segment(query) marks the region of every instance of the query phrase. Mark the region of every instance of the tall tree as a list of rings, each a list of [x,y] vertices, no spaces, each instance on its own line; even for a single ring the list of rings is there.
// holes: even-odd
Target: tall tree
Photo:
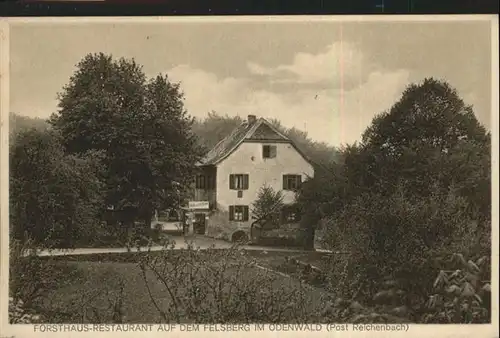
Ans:
[[[375,184],[381,189],[390,193],[400,180],[412,181],[414,191],[425,195],[429,193],[429,178],[438,175],[436,161],[440,158],[447,158],[463,151],[464,144],[468,143],[483,149],[481,153],[489,157],[490,147],[490,135],[475,117],[472,107],[464,103],[454,88],[447,83],[429,77],[419,84],[412,84],[407,87],[401,98],[390,110],[375,117],[371,125],[363,135],[363,147],[365,156],[369,157],[364,179],[368,185]],[[440,172],[442,177],[453,175],[453,172]]]
[[[154,213],[154,209],[172,200],[172,182],[184,183],[192,177],[192,169],[200,155],[195,139],[191,132],[192,120],[185,111],[183,104],[183,96],[178,84],[169,83],[168,78],[160,75],[148,81],[140,66],[133,60],[122,59],[114,60],[110,55],[101,54],[88,54],[77,66],[77,70],[60,95],[59,110],[51,119],[52,125],[61,132],[67,150],[71,153],[84,153],[91,149],[105,151],[106,173],[104,177],[107,189],[106,203],[121,210],[125,209],[132,210],[130,224],[137,218],[141,219],[149,226]]]
[[[451,148],[463,139],[472,140],[482,142],[488,138],[485,128],[480,124],[474,114],[472,106],[466,104],[459,96],[456,90],[446,82],[437,80],[433,78],[426,78],[422,83],[408,85],[401,98],[390,110],[379,115],[374,119],[363,135],[363,143],[382,149],[385,153],[397,156],[401,151],[402,147],[410,145],[414,147],[425,144],[434,146],[444,150]]]

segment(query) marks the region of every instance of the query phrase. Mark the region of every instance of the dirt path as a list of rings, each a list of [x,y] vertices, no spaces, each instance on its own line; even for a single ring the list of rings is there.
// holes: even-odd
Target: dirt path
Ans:
[[[44,250],[38,253],[39,256],[53,256],[76,255],[86,255],[104,253],[122,253],[129,252],[129,248],[78,248],[74,249],[64,249]],[[206,249],[213,247],[220,249],[226,249],[232,247],[232,244],[227,242],[206,237],[185,238],[181,236],[171,238],[176,242],[175,249],[187,249],[188,245],[186,241],[193,242],[195,248]],[[245,245],[240,247],[241,249],[248,250],[264,251],[283,252],[309,252],[307,251],[294,249],[275,247],[255,246]],[[165,248],[162,246],[154,246],[150,247],[141,247],[139,251],[160,251]],[[138,252],[137,248],[131,248],[130,252]]]

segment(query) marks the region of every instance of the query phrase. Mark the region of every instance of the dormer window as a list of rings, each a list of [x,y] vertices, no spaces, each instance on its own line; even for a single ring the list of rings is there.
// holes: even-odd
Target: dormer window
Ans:
[[[275,158],[277,153],[277,147],[274,145],[264,145],[262,146],[263,158]]]

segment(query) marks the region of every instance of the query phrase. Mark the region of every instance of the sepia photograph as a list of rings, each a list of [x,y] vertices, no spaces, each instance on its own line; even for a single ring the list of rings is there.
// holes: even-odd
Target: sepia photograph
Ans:
[[[413,324],[480,324],[490,338],[498,326],[498,213],[491,206],[498,201],[498,147],[498,16],[422,17],[325,17],[181,18],[12,19],[2,25],[2,217],[2,338],[25,326],[30,334],[53,334],[193,331],[224,335],[259,331],[285,335],[291,331],[349,334],[358,331],[410,333]]]

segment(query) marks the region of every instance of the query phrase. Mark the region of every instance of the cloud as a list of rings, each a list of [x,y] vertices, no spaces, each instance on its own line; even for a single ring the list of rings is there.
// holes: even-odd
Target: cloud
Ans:
[[[378,69],[375,64],[367,62],[362,53],[351,44],[344,42],[336,42],[328,46],[322,51],[316,54],[298,52],[290,62],[273,67],[267,67],[254,62],[247,62],[249,77],[220,77],[213,73],[186,65],[177,66],[167,71],[170,78],[176,82],[180,82],[185,95],[185,106],[193,116],[204,117],[210,111],[214,110],[222,114],[245,116],[249,114],[278,119],[287,127],[294,127],[307,131],[312,139],[336,145],[351,143],[360,139],[362,133],[369,124],[375,115],[391,107],[401,95],[409,80],[409,72],[405,70],[390,71]]]
[[[256,63],[252,62],[247,62],[247,67],[252,74],[257,75],[273,75],[275,72],[275,70],[271,68],[267,68],[260,65]]]
[[[274,77],[271,82],[278,83],[288,83],[309,84],[326,83],[335,88],[352,84],[362,82],[363,78],[362,66],[367,64],[362,53],[351,44],[347,42],[338,42],[328,45],[323,52],[316,54],[306,53],[300,52],[295,55],[291,63],[269,68],[252,62],[247,62],[247,67],[250,72],[255,75]]]
[[[361,134],[370,123],[374,115],[388,109],[400,96],[408,81],[409,75],[407,71],[384,72],[376,71],[366,75],[366,82],[352,89],[326,87],[321,89],[313,89],[306,87],[301,87],[288,91],[275,91],[272,84],[257,88],[250,78],[220,78],[215,74],[199,69],[192,68],[188,65],[181,65],[167,71],[172,81],[180,82],[185,95],[185,106],[192,116],[204,117],[209,111],[214,110],[222,114],[245,116],[249,114],[278,119],[287,127],[295,127],[307,131],[312,139],[338,145],[353,142],[360,139]],[[307,74],[304,68],[290,65],[291,69],[296,69],[303,79],[310,81],[314,78],[319,79],[321,72],[317,71],[313,74]],[[297,65],[301,64],[308,57],[298,57]],[[266,73],[267,69],[253,68]]]

